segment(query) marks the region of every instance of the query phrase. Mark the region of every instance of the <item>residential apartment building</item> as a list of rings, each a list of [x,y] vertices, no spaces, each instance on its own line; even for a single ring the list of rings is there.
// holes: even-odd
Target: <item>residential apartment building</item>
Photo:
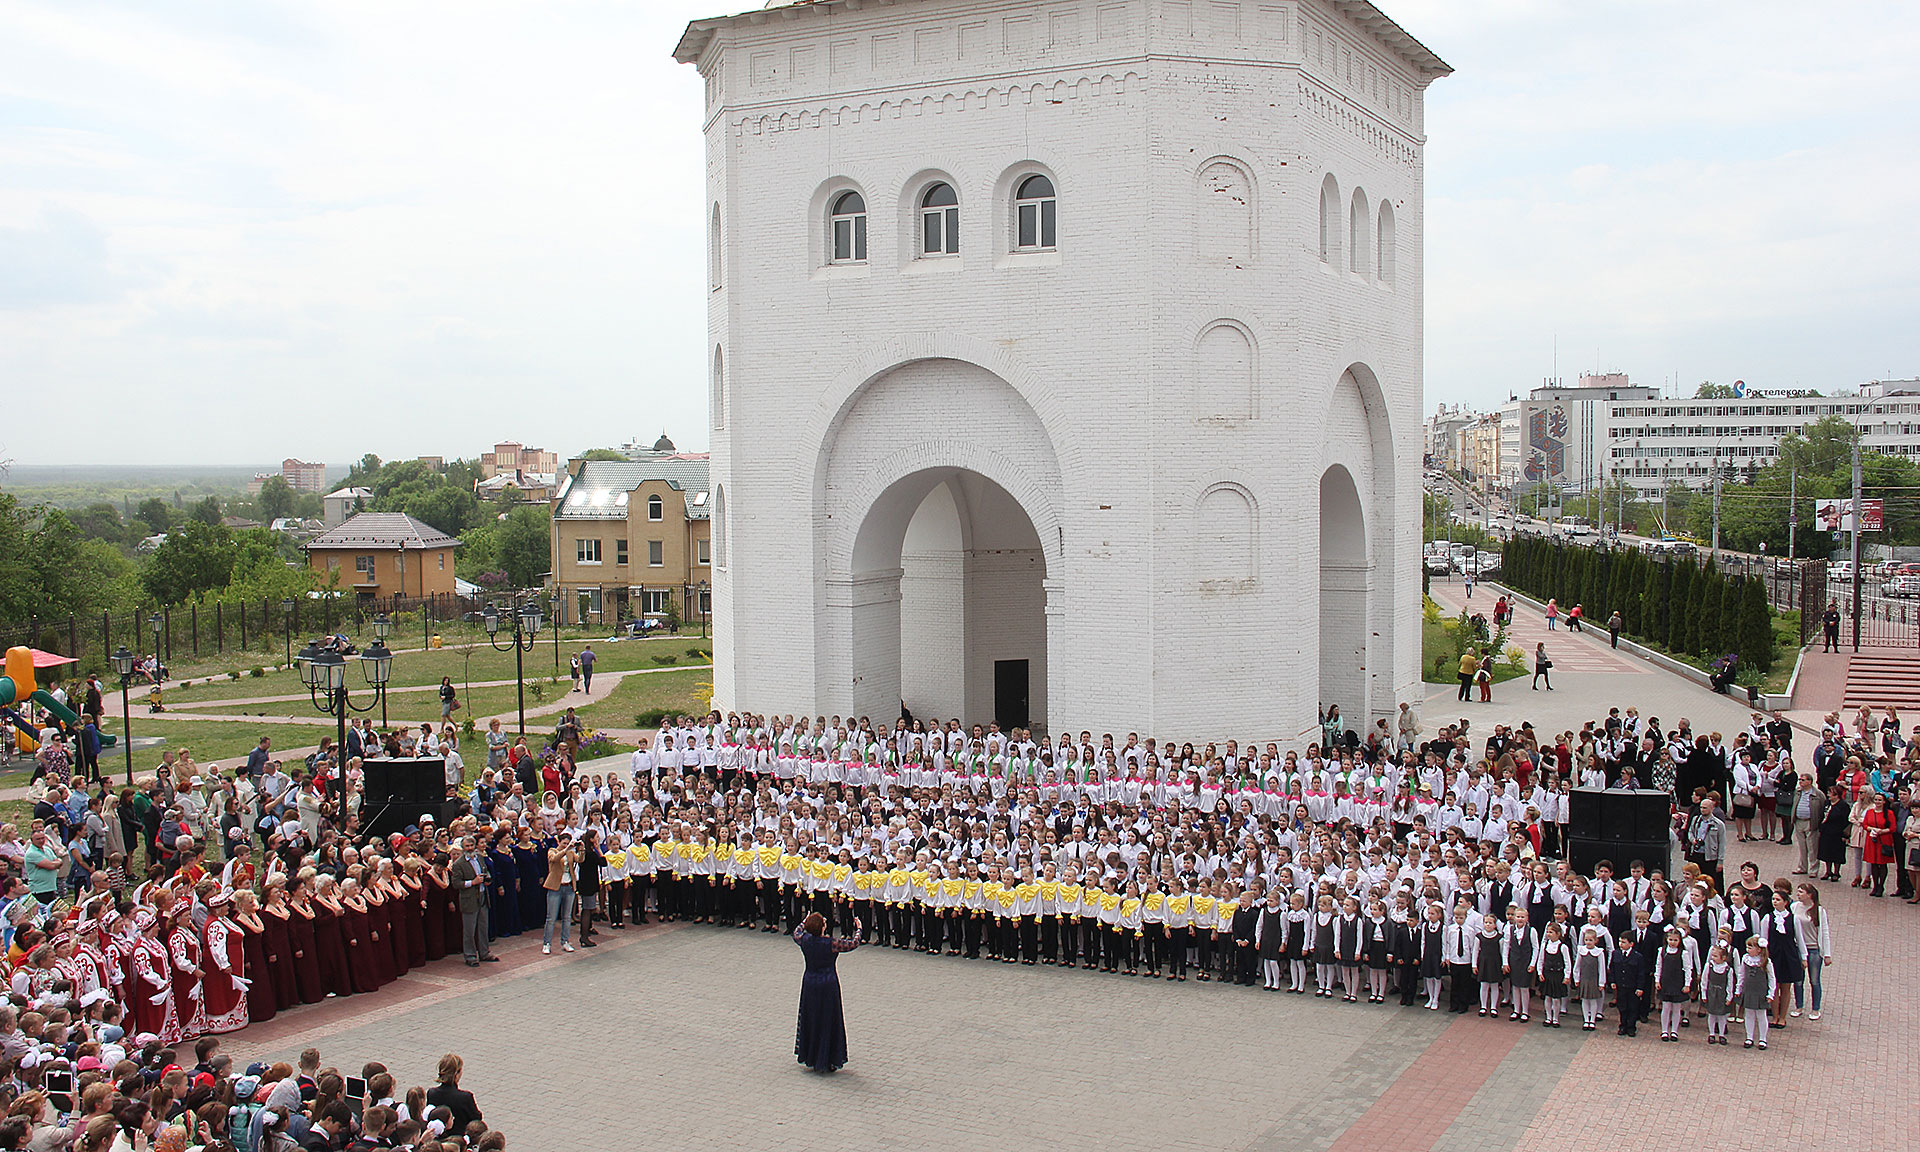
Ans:
[[[1425,451],[1433,467],[1445,470],[1457,470],[1462,468],[1464,459],[1460,451],[1461,434],[1467,427],[1481,418],[1480,414],[1460,405],[1450,408],[1442,403],[1433,416],[1424,421]]]
[[[326,467],[325,463],[312,463],[293,458],[285,458],[281,467],[281,476],[295,492],[318,494],[327,492]]]
[[[707,453],[680,453],[664,435],[649,449],[631,449],[627,461],[569,460],[552,498],[552,567],[548,587],[557,592],[562,622],[616,624],[627,619],[667,616],[670,603],[684,621],[696,621],[709,612],[712,566]]]

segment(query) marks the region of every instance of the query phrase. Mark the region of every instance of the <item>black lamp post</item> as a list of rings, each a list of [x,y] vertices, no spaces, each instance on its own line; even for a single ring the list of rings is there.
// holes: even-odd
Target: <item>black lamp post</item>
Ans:
[[[702,640],[706,639],[708,635],[707,631],[709,606],[709,583],[704,579],[698,584],[699,594],[699,606],[702,624]]]
[[[291,629],[293,625],[293,613],[295,606],[294,598],[285,597],[282,602],[286,643],[286,663],[292,663],[291,637]]]
[[[361,707],[352,703],[347,686],[346,659],[340,652],[320,649],[309,643],[300,653],[296,665],[302,680],[309,688],[310,699],[317,711],[335,718],[337,725],[335,756],[340,758],[335,774],[339,784],[335,811],[337,826],[344,836],[346,829],[346,791],[344,762],[346,719],[350,712],[364,713],[370,711],[378,700],[383,705],[394,659],[382,640],[377,640],[358,657],[367,683],[373,688],[375,698]]]
[[[125,645],[121,643],[110,656],[115,673],[119,676],[122,699],[123,723],[121,737],[124,751],[127,785],[131,788],[133,781],[133,767],[131,747],[129,691],[137,659]]]
[[[556,587],[553,598],[554,619],[552,631],[553,643],[554,666],[556,675],[560,667],[560,626],[564,619],[564,615],[562,611],[562,592]],[[533,598],[538,598],[538,593],[532,593]]]
[[[163,679],[162,673],[161,648],[162,633],[165,625],[164,617],[160,613],[156,612],[149,616],[148,622],[153,638],[154,652],[153,675],[154,682],[157,687]]]
[[[384,645],[384,640],[391,634],[392,623],[389,617],[383,612],[375,615],[372,622],[376,643]],[[388,727],[387,706],[384,692],[381,697],[381,704],[382,726],[383,731]]]
[[[506,651],[510,646],[516,657],[516,681],[519,734],[525,736],[524,677],[524,654],[531,651],[542,622],[540,600],[537,594],[526,598],[513,614],[512,631],[507,647],[498,644],[498,635],[501,629],[501,614],[497,606],[489,605],[483,613],[483,621],[490,643],[496,650]]]

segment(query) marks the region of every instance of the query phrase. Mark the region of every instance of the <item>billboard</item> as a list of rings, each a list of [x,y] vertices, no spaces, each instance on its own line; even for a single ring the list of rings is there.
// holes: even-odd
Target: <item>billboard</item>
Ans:
[[[1833,533],[1854,531],[1855,527],[1853,508],[1854,501],[1849,499],[1816,500],[1815,509],[1816,526],[1821,530]],[[1859,500],[1860,513],[1859,530],[1865,532],[1877,532],[1882,530],[1884,507],[1882,499],[1869,498]]]
[[[1560,402],[1547,407],[1534,408],[1527,415],[1527,445],[1523,476],[1530,481],[1564,481],[1567,473],[1567,445],[1570,429],[1570,419],[1566,406]]]

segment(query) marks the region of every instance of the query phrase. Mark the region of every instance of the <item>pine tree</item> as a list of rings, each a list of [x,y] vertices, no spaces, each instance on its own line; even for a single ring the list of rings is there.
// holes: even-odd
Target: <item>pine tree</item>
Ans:
[[[1673,569],[1669,595],[1667,599],[1667,648],[1676,655],[1692,653],[1693,586],[1697,570],[1691,559],[1676,558],[1671,562]]]
[[[1671,572],[1669,565],[1649,557],[1643,563],[1644,579],[1640,595],[1639,619],[1631,622],[1641,637],[1664,643],[1666,614],[1666,603]]]
[[[1744,619],[1744,608],[1747,593],[1746,585],[1758,582],[1749,578],[1725,580],[1720,607],[1720,638],[1718,646],[1722,651],[1732,651],[1741,653],[1742,659],[1746,659]]]
[[[1774,639],[1771,610],[1764,589],[1758,581],[1748,581],[1741,608],[1741,647],[1742,659],[1750,663],[1763,674],[1771,670],[1774,659]]]
[[[1710,560],[1696,580],[1694,592],[1695,618],[1692,650],[1701,655],[1716,659],[1725,650],[1715,650],[1720,640],[1720,611],[1724,579]]]

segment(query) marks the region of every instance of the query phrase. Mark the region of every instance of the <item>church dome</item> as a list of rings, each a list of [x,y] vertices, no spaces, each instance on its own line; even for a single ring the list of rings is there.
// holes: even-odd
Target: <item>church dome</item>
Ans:
[[[676,446],[664,432],[653,445],[653,451],[668,452],[676,451]]]

